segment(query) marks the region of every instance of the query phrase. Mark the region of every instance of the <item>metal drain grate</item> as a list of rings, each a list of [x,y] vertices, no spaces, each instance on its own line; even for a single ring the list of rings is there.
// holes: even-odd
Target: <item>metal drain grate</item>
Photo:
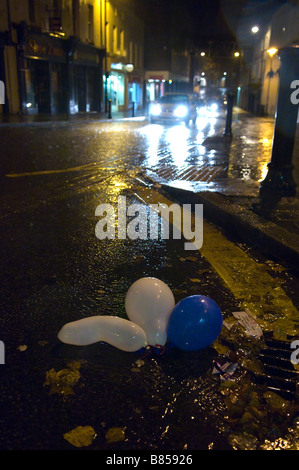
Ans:
[[[200,166],[196,165],[186,165],[180,168],[171,166],[167,166],[156,168],[148,169],[153,173],[161,179],[167,182],[174,181],[208,182],[212,182],[216,177],[222,174],[225,170],[225,168],[221,166],[212,166],[204,165]]]
[[[271,339],[266,339],[266,347],[259,352],[258,359],[262,362],[264,370],[264,374],[256,374],[256,377],[259,382],[266,384],[268,389],[276,393],[289,400],[293,400],[295,397],[299,379],[299,372],[294,367],[291,361],[291,356],[292,350],[290,344],[290,342]]]

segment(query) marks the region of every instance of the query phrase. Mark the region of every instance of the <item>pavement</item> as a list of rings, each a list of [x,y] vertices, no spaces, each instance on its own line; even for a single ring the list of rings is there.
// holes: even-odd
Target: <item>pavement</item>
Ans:
[[[205,218],[211,221],[231,234],[235,234],[238,239],[256,247],[275,259],[283,262],[297,269],[299,265],[299,199],[298,190],[294,197],[285,197],[279,194],[271,194],[265,198],[260,196],[260,181],[251,179],[249,181],[222,174],[211,183],[207,175],[203,178],[201,173],[197,178],[187,178],[185,174],[194,175],[195,167],[186,163],[179,179],[170,174],[166,175],[162,160],[157,172],[151,172],[146,168],[140,169],[152,184],[158,184],[160,187],[182,203],[188,203],[195,202],[203,204]],[[133,120],[146,119],[141,110],[136,110],[133,115],[132,111],[113,113],[109,119],[107,113],[87,113],[68,116],[0,116],[0,127],[10,126],[46,125],[50,122],[54,125],[66,125],[100,121]],[[299,185],[299,124],[298,124],[293,156],[293,175],[298,188]],[[202,144],[217,148],[218,153],[227,151],[227,142],[223,141],[223,136],[219,134],[214,136],[209,142]],[[233,119],[232,130],[234,140],[234,126],[235,122]],[[238,109],[237,112],[246,113]],[[260,151],[257,146],[256,151]]]

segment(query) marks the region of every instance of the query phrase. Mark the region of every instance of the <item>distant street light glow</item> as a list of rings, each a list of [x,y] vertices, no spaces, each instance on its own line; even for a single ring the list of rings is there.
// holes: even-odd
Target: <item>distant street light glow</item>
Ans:
[[[267,51],[271,58],[276,54],[277,51],[278,53],[278,49],[274,47],[271,48],[267,50]]]
[[[259,30],[259,27],[257,26],[253,26],[251,30],[252,32],[252,33],[256,34]]]
[[[239,57],[240,55],[240,53],[239,52],[235,52],[234,55],[235,57]]]

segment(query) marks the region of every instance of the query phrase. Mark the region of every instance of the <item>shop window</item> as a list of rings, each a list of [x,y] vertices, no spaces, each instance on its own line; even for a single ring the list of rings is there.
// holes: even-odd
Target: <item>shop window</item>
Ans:
[[[32,67],[27,67],[24,72],[25,76],[26,94],[26,105],[28,112],[28,114],[35,114],[37,113],[36,90],[36,84],[35,69]]]
[[[108,98],[111,99],[112,103],[112,110],[117,111],[122,110],[124,106],[125,102],[125,86],[124,75],[120,74],[116,72],[111,72],[108,83]]]
[[[50,66],[51,90],[51,109],[53,113],[59,113],[66,112],[67,106],[65,88],[66,88],[65,77],[65,64],[57,63],[53,62]]]

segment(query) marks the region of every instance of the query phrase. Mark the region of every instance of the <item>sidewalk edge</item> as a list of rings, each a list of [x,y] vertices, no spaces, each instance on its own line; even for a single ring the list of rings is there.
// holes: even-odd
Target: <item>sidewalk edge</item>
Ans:
[[[186,203],[195,202],[203,205],[203,213],[205,218],[216,225],[231,233],[234,232],[240,241],[246,242],[250,246],[256,246],[262,251],[268,255],[275,256],[275,258],[297,268],[299,264],[299,237],[274,223],[261,218],[257,215],[245,208],[240,209],[240,207],[230,201],[225,201],[225,197],[217,193],[205,192],[195,193],[165,185],[161,185],[163,190],[180,199],[182,203]]]

